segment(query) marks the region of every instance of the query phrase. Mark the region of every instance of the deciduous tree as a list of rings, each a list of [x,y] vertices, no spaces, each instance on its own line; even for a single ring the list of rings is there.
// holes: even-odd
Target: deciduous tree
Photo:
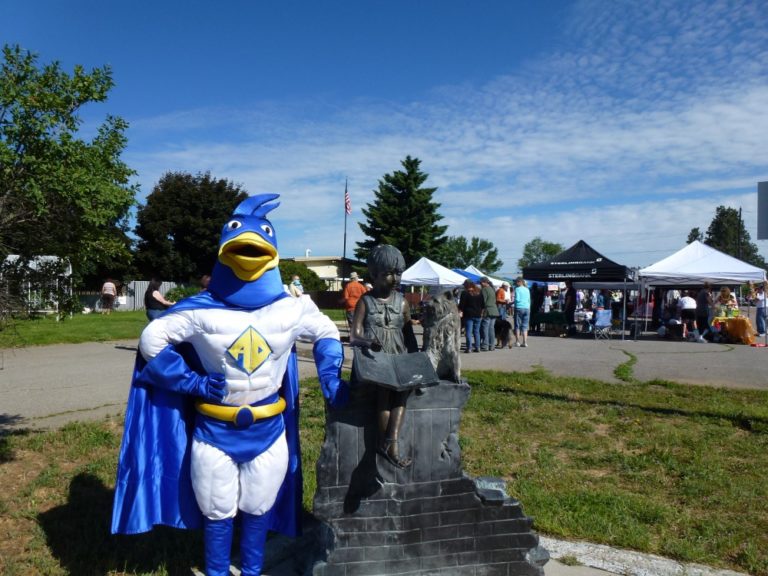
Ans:
[[[432,200],[437,188],[422,187],[429,176],[420,170],[421,160],[408,156],[401,162],[403,169],[383,176],[375,193],[375,201],[362,210],[368,221],[359,223],[360,228],[367,237],[364,241],[358,242],[355,251],[356,257],[365,261],[371,249],[379,244],[391,244],[401,251],[408,267],[421,257],[438,254],[447,239],[443,235],[448,227],[437,224],[443,218],[437,211],[440,205]]]
[[[128,182],[134,173],[120,158],[126,143],[126,121],[114,116],[107,116],[89,141],[80,136],[80,110],[87,104],[106,101],[113,84],[110,67],[106,66],[88,72],[76,65],[71,75],[62,71],[58,63],[39,65],[37,56],[16,46],[5,45],[2,51],[3,62],[0,74],[0,256],[13,252],[27,258],[42,255],[52,255],[67,259],[72,264],[74,278],[78,280],[112,264],[124,267],[130,260],[130,242],[126,234],[128,213],[134,201],[136,187]]]
[[[236,206],[247,197],[247,193],[239,186],[224,179],[215,179],[209,173],[194,175],[186,173],[169,172],[163,175],[137,213],[136,235],[140,238],[136,255],[136,266],[145,278],[156,276],[166,280],[188,282],[211,272],[218,254],[218,244],[222,227],[227,222]]]
[[[503,262],[498,259],[498,251],[490,241],[473,236],[469,242],[464,236],[452,237],[447,238],[446,242],[441,251],[438,259],[441,264],[449,268],[459,268],[464,269],[471,265],[491,275],[502,268]]]
[[[322,291],[327,289],[325,282],[314,271],[309,269],[304,263],[300,262],[281,260],[279,266],[282,282],[287,285],[291,282],[293,275],[298,275],[302,284],[302,286],[305,292],[312,291]]]
[[[699,241],[703,242],[704,239],[703,234],[697,226],[691,229],[687,238],[686,243],[689,244],[695,241]]]
[[[543,240],[538,236],[524,245],[522,257],[518,261],[518,268],[521,270],[526,267],[530,266],[534,264],[550,260],[555,256],[564,251],[564,247],[560,244]]]

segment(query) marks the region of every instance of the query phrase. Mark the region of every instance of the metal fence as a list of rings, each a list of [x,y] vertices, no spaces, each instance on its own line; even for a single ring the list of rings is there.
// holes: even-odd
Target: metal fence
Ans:
[[[119,294],[115,301],[113,310],[118,311],[127,311],[144,310],[144,294],[150,282],[142,279],[141,281],[133,281],[126,285],[121,285]],[[83,307],[95,311],[101,310],[101,299],[99,291],[89,291],[87,292],[78,292],[80,303]],[[169,290],[170,290],[178,285],[172,282],[163,282],[160,288],[160,292],[165,296]]]

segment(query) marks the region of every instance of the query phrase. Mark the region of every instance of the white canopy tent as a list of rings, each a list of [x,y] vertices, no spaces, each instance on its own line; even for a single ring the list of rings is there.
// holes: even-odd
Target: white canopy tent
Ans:
[[[483,272],[474,266],[470,265],[463,269],[467,271],[482,277],[488,277],[492,284],[494,288],[500,288],[503,283],[507,281],[495,278],[488,275]]]
[[[697,285],[707,282],[714,285],[731,284],[743,284],[750,281],[761,282],[765,280],[765,270],[751,265],[719,251],[698,241],[694,241],[675,253],[646,268],[640,270],[639,275],[642,282],[647,285],[656,286],[674,286]]]
[[[423,257],[402,273],[401,284],[406,285],[411,285],[437,287],[448,289],[455,287],[461,286],[467,278],[445,267],[432,261],[425,257]]]

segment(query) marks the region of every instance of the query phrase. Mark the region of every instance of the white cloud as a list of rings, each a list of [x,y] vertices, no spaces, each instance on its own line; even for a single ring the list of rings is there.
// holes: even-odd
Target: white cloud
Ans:
[[[451,235],[480,236],[499,246],[505,269],[513,271],[525,243],[536,235],[569,246],[582,238],[611,258],[630,264],[648,264],[681,247],[691,227],[706,228],[717,205],[752,202],[756,180],[766,178],[764,142],[768,129],[768,15],[760,2],[586,2],[578,3],[568,18],[567,34],[558,49],[537,56],[515,74],[500,77],[482,86],[437,86],[427,98],[405,105],[375,100],[349,102],[340,107],[323,101],[281,103],[256,101],[238,110],[202,109],[133,121],[128,162],[138,170],[145,194],[166,170],[202,171],[243,184],[250,193],[280,192],[282,205],[274,214],[284,255],[340,253],[343,234],[343,185],[348,176],[355,211],[348,227],[347,254],[361,238],[356,222],[382,175],[398,169],[405,155],[420,157],[434,187]]]

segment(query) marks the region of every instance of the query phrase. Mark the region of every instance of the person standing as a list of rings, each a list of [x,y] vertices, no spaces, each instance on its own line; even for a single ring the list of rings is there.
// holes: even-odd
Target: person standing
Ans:
[[[683,338],[692,338],[698,341],[700,337],[696,321],[697,311],[697,301],[691,296],[689,291],[683,291],[677,305],[679,316],[683,325]]]
[[[162,282],[154,278],[149,283],[144,296],[144,301],[147,318],[152,321],[160,316],[164,311],[176,303],[166,299],[160,291]]]
[[[705,338],[709,331],[709,316],[711,308],[713,304],[713,299],[710,282],[705,282],[703,286],[698,292],[696,296],[696,324],[699,330],[699,336],[698,341],[702,343],[707,342]]]
[[[530,320],[531,302],[530,292],[521,276],[516,279],[516,286],[514,291],[515,305],[515,324],[514,328],[515,334],[515,347],[527,347],[527,343],[528,329]]]
[[[358,272],[352,272],[350,275],[350,280],[344,288],[343,293],[343,297],[348,325],[351,329],[354,314],[357,303],[361,296],[366,293],[367,289],[359,280]]]
[[[506,309],[509,298],[508,292],[509,286],[505,281],[501,286],[496,292],[496,304],[499,312],[499,316],[501,320],[506,320]]]
[[[291,283],[289,286],[289,292],[293,297],[298,298],[302,296],[304,292],[299,275],[293,274]]]
[[[112,311],[117,294],[117,287],[111,278],[107,278],[102,287],[100,293],[102,308],[101,313],[109,315]]]
[[[573,335],[575,332],[575,315],[577,304],[577,294],[572,282],[573,281],[567,280],[565,281],[566,287],[564,305],[565,320],[566,322],[566,328],[568,335]]]
[[[496,302],[496,293],[488,277],[481,278],[481,293],[483,301],[483,311],[480,330],[481,332],[481,341],[480,346],[482,351],[493,351],[495,348],[495,324],[496,320],[499,316],[499,311]]]
[[[483,299],[480,290],[476,284],[470,280],[464,281],[464,290],[460,295],[458,307],[465,327],[466,345],[466,352],[480,352],[480,324],[483,308]]]
[[[758,336],[762,338],[765,336],[766,330],[766,307],[765,284],[763,283],[758,286],[755,292],[754,297],[756,304],[756,321]]]
[[[544,297],[543,302],[543,311],[546,315],[547,314],[551,311],[552,307],[552,300],[551,293],[547,290]]]

